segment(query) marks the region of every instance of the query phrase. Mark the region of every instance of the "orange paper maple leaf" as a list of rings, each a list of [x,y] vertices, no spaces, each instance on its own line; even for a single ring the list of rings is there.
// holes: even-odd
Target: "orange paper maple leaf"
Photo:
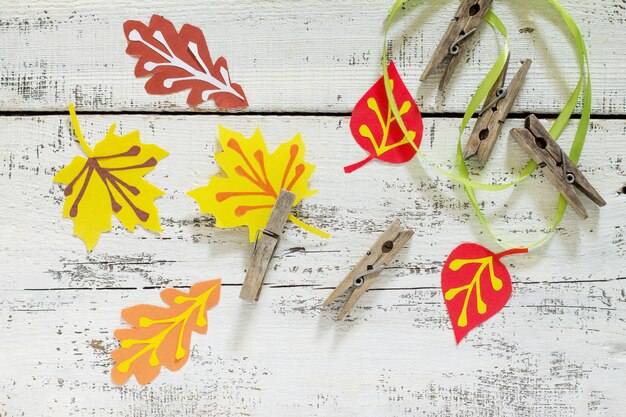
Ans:
[[[145,385],[156,379],[163,365],[172,371],[177,371],[185,364],[189,356],[189,349],[192,332],[205,334],[207,330],[206,311],[218,303],[220,296],[221,280],[211,280],[194,284],[187,293],[171,288],[161,291],[161,297],[168,307],[162,307],[150,305],[138,305],[122,310],[122,318],[134,327],[115,330],[114,335],[120,342],[120,348],[112,352],[111,356],[115,362],[111,375],[114,382],[118,384],[124,384],[134,375],[139,383]]]

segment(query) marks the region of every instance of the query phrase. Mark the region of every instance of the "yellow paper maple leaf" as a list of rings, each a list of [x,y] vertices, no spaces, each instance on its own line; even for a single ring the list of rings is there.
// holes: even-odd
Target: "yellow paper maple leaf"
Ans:
[[[87,157],[77,156],[65,167],[55,175],[54,181],[66,185],[64,192],[66,198],[63,210],[63,216],[74,220],[74,233],[84,241],[88,250],[93,250],[102,232],[111,230],[111,217],[113,213],[131,233],[139,224],[148,230],[161,232],[157,209],[153,201],[164,192],[144,180],[143,176],[153,170],[158,162],[169,154],[156,145],[142,144],[139,138],[139,132],[135,131],[121,137],[114,133],[115,123],[111,126],[105,138],[96,145],[93,150],[88,146],[81,132],[73,105],[69,105],[69,109],[72,122],[81,147]]]
[[[188,194],[198,202],[201,212],[215,215],[217,227],[228,228],[246,225],[249,229],[250,242],[254,242],[257,231],[265,227],[281,188],[296,193],[295,206],[303,199],[316,193],[308,188],[308,181],[315,169],[314,165],[306,163],[304,159],[305,147],[300,134],[280,145],[274,153],[269,154],[261,132],[258,128],[248,140],[240,133],[219,126],[219,140],[223,150],[214,155],[227,177],[212,176],[208,185],[192,190]],[[330,235],[307,224],[290,214],[289,219],[305,230],[326,238]]]

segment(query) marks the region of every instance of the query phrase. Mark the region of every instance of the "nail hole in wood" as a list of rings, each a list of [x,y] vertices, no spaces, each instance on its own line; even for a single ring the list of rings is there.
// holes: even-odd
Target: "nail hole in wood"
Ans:
[[[626,185],[624,185],[621,189],[621,194],[625,194],[626,196]]]
[[[482,141],[486,139],[488,139],[487,138],[489,134],[489,129],[484,129],[480,131],[479,135],[479,139]]]
[[[545,149],[547,145],[547,143],[545,139],[540,137],[537,137],[535,140],[537,146],[542,149]]]
[[[391,251],[393,249],[393,245],[394,246],[392,241],[388,241],[383,244],[382,251],[383,253],[387,253]]]
[[[470,16],[473,16],[477,14],[480,10],[480,5],[478,4],[474,4],[474,5],[470,7],[469,12]]]

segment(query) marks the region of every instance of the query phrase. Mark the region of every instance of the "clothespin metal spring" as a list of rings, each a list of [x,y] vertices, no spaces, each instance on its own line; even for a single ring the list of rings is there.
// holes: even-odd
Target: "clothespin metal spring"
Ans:
[[[354,287],[358,287],[362,286],[365,282],[365,278],[370,275],[377,273],[378,273],[384,270],[385,265],[375,268],[371,265],[367,265],[367,271],[360,276],[354,279],[353,284]]]
[[[563,172],[565,180],[568,184],[574,184],[576,181],[576,177],[572,172],[566,171],[565,165],[564,160],[565,162],[565,153],[562,149],[561,152],[561,164],[563,168]]]
[[[607,203],[598,192],[589,182],[572,161],[533,113],[525,119],[524,128],[516,128],[511,130],[511,134],[522,147],[543,170],[544,174],[547,178],[584,221],[588,216],[587,211],[574,190],[578,189],[598,206],[603,207]]]
[[[506,87],[501,87],[496,91],[496,96],[491,102],[484,106],[482,110],[480,111],[478,115],[479,117],[483,115],[487,110],[493,107],[502,99],[507,96],[508,90]]]
[[[253,253],[257,248],[257,244],[259,240],[259,237],[261,233],[277,240],[277,241],[280,240],[280,235],[277,234],[271,231],[264,228],[262,228],[256,231],[254,246],[253,249]]]
[[[365,282],[365,277],[383,271],[386,265],[384,264],[378,267],[374,268],[374,265],[379,261],[383,254],[388,253],[393,249],[394,245],[393,241],[387,240],[381,247],[381,256],[372,264],[366,266],[367,271],[360,276],[354,279],[353,284],[354,287],[358,287],[362,286]],[[367,251],[367,256],[371,256],[371,251]]]
[[[563,176],[566,183],[570,184],[574,184],[576,181],[576,176],[571,172],[566,170],[566,163],[565,165],[566,155],[565,153],[561,148],[560,153],[560,161],[555,161],[556,165],[562,167]],[[535,139],[535,143],[539,148],[544,149],[547,147],[547,143],[545,139],[540,137]],[[538,167],[543,168],[547,165],[544,161],[538,165]],[[557,159],[553,157],[552,159]]]
[[[459,54],[460,48],[459,44],[464,40],[473,34],[476,30],[476,28],[475,28],[473,29],[472,29],[466,33],[459,36],[450,47],[449,50],[450,54],[455,55]]]
[[[383,270],[396,256],[400,250],[409,240],[413,235],[413,230],[400,230],[400,219],[395,219],[386,231],[377,240],[371,248],[353,269],[346,276],[323,302],[322,306],[326,307],[340,295],[347,291],[352,290],[344,306],[338,316],[338,320],[342,319],[361,296],[367,291],[374,281]]]

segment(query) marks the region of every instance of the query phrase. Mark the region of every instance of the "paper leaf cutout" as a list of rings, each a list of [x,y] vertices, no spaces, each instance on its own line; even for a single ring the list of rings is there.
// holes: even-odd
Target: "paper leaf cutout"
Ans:
[[[441,276],[441,285],[445,301],[454,331],[457,344],[473,329],[499,312],[506,304],[512,292],[511,280],[507,268],[500,262],[500,258],[514,254],[527,252],[528,248],[514,249],[496,254],[477,244],[471,243],[464,243],[455,248],[449,256],[443,268]]]
[[[167,94],[191,89],[186,103],[192,106],[197,106],[212,98],[219,109],[243,108],[248,105],[242,86],[231,82],[227,61],[221,56],[213,63],[202,30],[186,23],[178,33],[173,24],[162,16],[153,15],[148,26],[138,21],[129,20],[124,23],[124,32],[129,43],[126,52],[130,55],[139,57],[135,70],[136,77],[152,76],[145,84],[146,92],[153,94]]]
[[[293,139],[280,145],[274,153],[269,154],[261,132],[258,128],[248,140],[240,133],[219,126],[219,140],[223,151],[214,155],[227,177],[212,176],[208,185],[192,190],[188,194],[198,202],[202,213],[210,213],[216,217],[216,226],[224,228],[228,228],[246,225],[249,229],[250,242],[254,242],[257,231],[265,227],[281,189],[285,189],[296,194],[294,206],[303,199],[318,192],[308,188],[308,182],[316,166],[305,162],[305,146],[299,133]],[[304,229],[323,237],[330,235],[303,222],[291,214],[289,219]]]
[[[368,157],[359,162],[344,168],[345,173],[350,173],[363,166],[374,158],[391,163],[404,163],[415,157],[416,151],[411,142],[418,148],[421,143],[423,132],[423,123],[420,111],[397,71],[392,60],[387,67],[393,94],[399,107],[399,112],[411,136],[406,138],[391,110],[385,89],[384,80],[382,76],[359,101],[354,108],[350,124],[352,134],[357,143],[369,153]]]
[[[142,386],[156,379],[163,365],[171,371],[178,371],[188,361],[192,332],[207,334],[207,321],[206,312],[220,301],[221,280],[210,280],[193,285],[188,293],[172,288],[167,288],[161,292],[161,298],[169,307],[149,305],[137,305],[123,310],[121,314],[123,319],[134,327],[115,330],[114,335],[120,342],[120,347],[110,354],[115,363],[111,373],[113,381],[118,384],[125,384],[133,375]]]
[[[111,230],[111,218],[113,213],[131,233],[138,224],[148,230],[161,232],[157,208],[153,201],[164,192],[143,179],[168,153],[156,145],[141,143],[138,130],[119,137],[114,131],[116,127],[113,123],[103,140],[96,144],[93,150],[88,146],[80,130],[74,107],[70,104],[70,115],[81,147],[87,158],[77,156],[65,167],[55,175],[54,181],[63,184],[67,184],[64,190],[65,200],[63,211],[63,216],[74,220],[74,234],[80,237],[90,251],[94,248],[102,232]]]

